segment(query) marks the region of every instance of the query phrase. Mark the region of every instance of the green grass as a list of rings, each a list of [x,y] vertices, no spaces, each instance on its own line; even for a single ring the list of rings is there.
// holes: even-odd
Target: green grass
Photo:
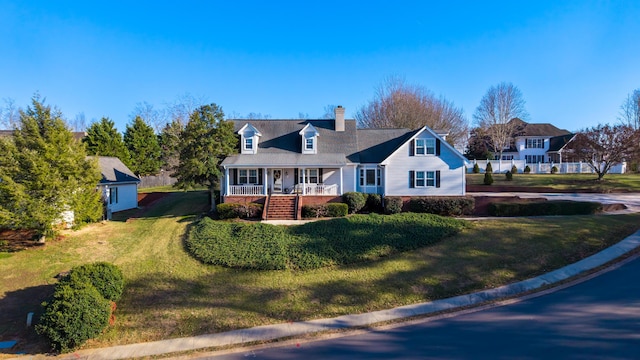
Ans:
[[[538,275],[576,261],[615,243],[640,228],[640,215],[517,218],[476,222],[455,235],[428,247],[391,255],[381,260],[305,271],[248,271],[201,264],[184,250],[184,234],[199,214],[207,208],[205,192],[173,193],[160,201],[140,218],[91,225],[43,247],[15,253],[0,261],[0,339],[17,335],[28,338],[32,347],[29,351],[45,351],[45,346],[31,331],[24,328],[25,313],[40,310],[40,302],[52,291],[55,275],[74,266],[96,261],[110,261],[122,268],[127,286],[116,312],[117,323],[98,338],[87,343],[86,347],[99,347],[218,332],[260,325],[328,317],[378,310],[467,293],[506,284]]]
[[[359,215],[289,227],[276,226],[268,224],[214,221],[209,218],[204,218],[196,223],[186,240],[186,247],[195,257],[206,263],[236,268],[263,270],[280,270],[284,269],[307,270],[328,266],[343,265],[380,259],[395,253],[406,251],[433,244],[459,232],[467,223],[460,220],[429,214],[404,213],[393,215],[381,215],[377,214]]]
[[[597,175],[591,174],[513,174],[513,181],[506,181],[506,175],[497,173],[493,175],[494,182],[492,186],[513,186],[536,187],[548,187],[560,190],[588,190],[596,192],[640,192],[640,174],[607,174],[602,181],[597,181]],[[483,185],[484,174],[467,174],[467,185]]]

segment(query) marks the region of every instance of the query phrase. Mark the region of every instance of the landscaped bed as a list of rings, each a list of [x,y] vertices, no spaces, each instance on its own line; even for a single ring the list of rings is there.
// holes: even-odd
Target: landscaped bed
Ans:
[[[116,323],[96,339],[88,342],[85,347],[100,347],[211,333],[262,325],[372,311],[462,294],[502,285],[532,277],[574,262],[616,243],[640,228],[640,214],[499,219],[476,222],[456,234],[430,245],[348,265],[333,265],[310,270],[275,270],[257,271],[202,264],[185,251],[185,235],[201,213],[208,208],[206,192],[171,193],[157,202],[134,222],[115,221],[91,225],[40,248],[11,253],[0,261],[0,340],[19,339],[18,345],[12,351],[35,353],[47,351],[46,344],[24,325],[26,314],[35,310],[37,321],[41,308],[40,304],[53,290],[54,276],[75,266],[97,261],[110,261],[122,269],[127,285],[118,306]],[[365,238],[374,232],[367,227],[353,230]],[[411,236],[423,236],[420,231]]]

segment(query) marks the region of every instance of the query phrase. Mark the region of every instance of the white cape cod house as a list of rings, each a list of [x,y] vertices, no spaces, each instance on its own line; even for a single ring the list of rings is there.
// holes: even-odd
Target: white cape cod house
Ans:
[[[400,129],[357,129],[355,120],[344,120],[344,108],[336,107],[335,119],[311,120],[233,120],[236,131],[240,138],[240,153],[226,158],[222,163],[224,174],[221,186],[222,202],[254,202],[263,203],[266,210],[277,197],[295,197],[295,207],[298,211],[302,205],[338,201],[343,193],[353,191],[379,194],[383,196],[465,196],[465,157],[445,141],[445,133],[435,131],[427,127],[416,130]]]

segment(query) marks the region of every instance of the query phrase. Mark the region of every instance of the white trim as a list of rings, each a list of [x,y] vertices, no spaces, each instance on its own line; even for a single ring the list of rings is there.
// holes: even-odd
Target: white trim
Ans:
[[[445,147],[450,151],[459,158],[466,164],[467,160],[461,153],[444,140],[440,136],[427,126],[425,126],[417,132],[413,136],[403,143],[380,163],[380,165],[389,165],[389,159],[395,154],[402,148],[404,144],[413,140],[419,136],[422,132],[426,131],[430,134],[435,138],[440,140],[441,144],[441,150],[443,145]]]

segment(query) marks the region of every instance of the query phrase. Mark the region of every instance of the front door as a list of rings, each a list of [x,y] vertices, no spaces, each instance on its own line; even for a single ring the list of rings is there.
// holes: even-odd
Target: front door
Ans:
[[[281,193],[283,188],[282,185],[282,169],[273,169],[273,192],[276,193]]]

